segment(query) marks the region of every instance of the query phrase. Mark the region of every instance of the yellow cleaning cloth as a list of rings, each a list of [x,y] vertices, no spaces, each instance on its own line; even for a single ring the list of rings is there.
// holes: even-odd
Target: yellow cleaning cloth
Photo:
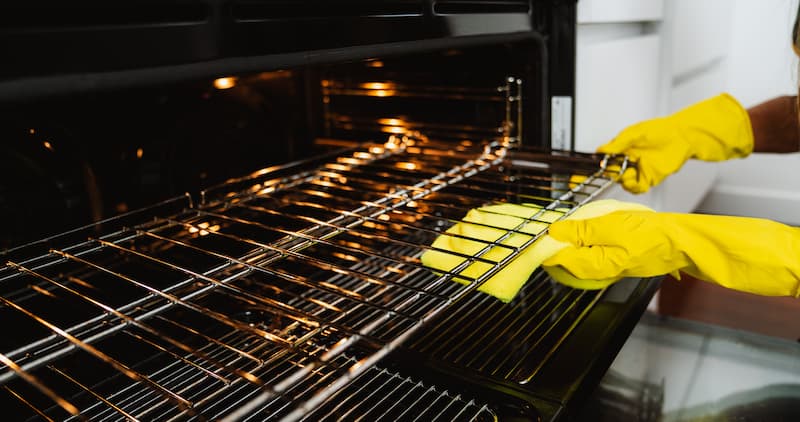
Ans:
[[[533,205],[501,204],[470,210],[462,221],[448,229],[433,242],[433,247],[466,255],[473,256],[486,247],[488,242],[493,242],[541,211],[541,207]],[[487,280],[478,290],[491,295],[506,303],[511,301],[533,272],[543,262],[570,244],[553,239],[548,234],[523,250],[499,272]],[[544,211],[535,219],[545,222],[530,221],[499,243],[517,248],[548,227],[550,223],[560,219],[565,213],[561,211]],[[643,205],[612,200],[601,200],[585,204],[566,219],[586,219],[600,216],[619,210],[650,210]],[[422,263],[435,270],[452,271],[467,259],[461,256],[436,250],[428,250],[421,257]],[[579,280],[560,268],[552,267],[547,270],[558,282],[582,289],[598,289],[613,283],[617,279],[599,280]],[[476,279],[493,267],[491,263],[475,261],[458,274],[471,279]],[[513,249],[496,245],[480,257],[497,263],[512,253]],[[467,284],[467,280],[454,278],[458,283]],[[470,239],[452,236],[447,234],[461,235]]]

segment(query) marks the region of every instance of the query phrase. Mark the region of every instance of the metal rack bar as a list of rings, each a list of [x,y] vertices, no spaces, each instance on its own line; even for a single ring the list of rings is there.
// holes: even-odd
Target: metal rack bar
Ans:
[[[0,302],[11,308],[16,310],[67,339],[76,346],[113,367],[131,379],[148,385],[172,400],[182,407],[191,408],[191,402],[153,381],[149,377],[134,370],[123,363],[106,354],[93,346],[71,335],[55,325],[24,308],[0,296]],[[7,366],[9,366],[7,362],[3,361]],[[23,372],[18,372],[21,376]]]
[[[237,329],[250,332],[256,335],[264,338],[282,347],[291,347],[293,343],[270,333],[233,320],[227,316],[177,297],[159,290],[125,275],[111,270],[62,251],[53,251],[71,260],[76,261],[111,275],[128,282],[153,294],[161,297],[171,302],[201,314],[211,316],[218,321]],[[223,285],[223,282],[215,280],[214,285]],[[110,246],[109,242],[106,246]]]
[[[52,400],[60,407],[73,416],[79,416],[80,413],[77,407],[56,393],[46,385],[39,381],[39,379],[26,371],[9,358],[2,354],[0,354],[0,361],[19,375],[19,377],[23,379],[46,396]],[[27,401],[22,398],[16,393],[4,386],[8,391],[27,405],[34,408],[38,413],[42,413]]]
[[[93,396],[101,402],[107,405],[108,407],[124,417],[129,420],[137,420],[137,419],[125,411],[95,392],[95,391],[80,382],[62,370],[57,368],[53,366],[48,365],[48,369],[60,375],[74,384],[78,386],[84,391],[89,394]]]
[[[402,334],[387,344],[337,380],[329,386],[319,391],[310,399],[286,416],[286,420],[297,420],[306,412],[315,408],[338,390],[397,347],[401,343],[416,329],[422,325],[423,319],[411,329]],[[504,151],[487,163],[482,159],[471,161],[456,167],[445,173],[440,173],[436,178],[425,180],[419,184],[429,187],[413,195],[404,192],[405,198],[392,205],[398,206],[420,198],[429,193],[440,189],[444,186],[458,182],[492,166],[503,159]],[[316,366],[311,365],[298,371],[296,375],[262,393],[256,398],[229,415],[224,419],[230,421],[240,419],[277,395],[281,395],[284,390],[293,385]],[[377,319],[360,331],[359,335],[351,336],[345,343],[340,343],[343,347],[334,347],[319,360],[324,362],[338,355],[350,346],[360,340],[360,334],[368,334],[392,315],[387,314]],[[460,272],[468,265],[475,261],[475,258],[468,258],[453,271]],[[480,280],[462,289],[462,295],[476,288]],[[474,256],[479,257],[492,248],[488,246]],[[411,302],[405,301],[394,309],[401,310]],[[436,179],[447,180],[445,185],[434,183]],[[448,276],[441,276],[437,282],[448,280]],[[373,216],[384,214],[385,210],[379,210]],[[508,234],[500,239],[500,242],[506,238]],[[488,157],[494,157],[489,152]],[[507,260],[502,266],[511,261]],[[449,299],[447,304],[453,301]]]
[[[379,90],[391,89],[410,90],[415,90],[433,92],[440,92],[444,93],[448,92],[469,93],[477,94],[482,93],[486,94],[496,92],[496,87],[452,85],[425,85],[401,83],[390,81],[380,81],[358,82],[354,87],[352,82],[334,79],[325,79],[321,81],[322,88],[335,89],[347,88],[352,89]]]
[[[377,97],[381,98],[386,97],[399,97],[428,99],[437,100],[482,101],[501,102],[505,100],[504,96],[488,94],[476,94],[442,93],[419,91],[409,91],[394,89],[358,89],[332,88],[327,90],[323,90],[323,94],[331,96],[358,96]]]
[[[277,276],[288,281],[307,287],[326,291],[340,295],[345,294],[347,298],[365,306],[384,311],[391,311],[391,309],[371,302],[362,298],[356,293],[339,288],[330,288],[319,283],[315,283],[304,280],[302,276],[284,273],[278,270],[274,270],[254,265],[226,256],[192,246],[185,243],[164,237],[148,232],[142,232],[144,234],[173,243],[227,259],[247,267],[254,271],[258,271]],[[298,322],[314,325],[321,329],[332,327],[345,332],[352,332],[349,328],[336,324],[334,320],[327,321],[296,308],[282,302],[254,295],[248,292],[225,285],[225,287],[251,299],[269,306],[277,312],[290,318],[297,318]],[[335,268],[348,275],[357,277],[364,281],[380,284],[393,284],[403,286],[398,283],[391,283],[377,279],[367,274],[360,274],[354,271],[350,271],[327,265],[327,269]],[[337,308],[333,305],[305,297],[305,300],[313,301],[317,304],[340,313],[343,317],[352,311]],[[410,319],[415,319],[415,317],[397,311],[398,316]],[[314,261],[312,257],[302,256],[309,262]],[[224,237],[225,233],[211,232]],[[419,293],[427,293],[417,289],[413,289]],[[268,249],[269,245],[258,245]]]
[[[221,187],[199,207],[148,221],[143,225],[51,251],[46,258],[7,264],[33,289],[27,296],[0,296],[1,303],[54,333],[2,355],[7,371],[0,375],[0,383],[17,376],[39,388],[31,372],[40,368],[54,372],[93,398],[93,405],[83,410],[104,418],[124,417],[177,419],[213,408],[214,416],[228,420],[253,417],[260,411],[277,409],[284,420],[297,420],[328,403],[354,379],[368,372],[382,358],[413,337],[425,323],[439,317],[454,302],[479,303],[488,299],[471,293],[544,234],[529,234],[522,229],[531,222],[548,223],[542,216],[550,211],[567,217],[575,207],[596,196],[611,183],[604,166],[562,192],[549,185],[558,178],[533,175],[514,181],[492,178],[508,158],[508,144],[492,142],[479,154],[427,154],[424,140],[406,144],[347,151],[352,156],[299,173],[303,176],[259,174],[235,181],[238,190],[227,193]],[[438,236],[473,204],[501,203],[508,196],[544,205],[530,206],[531,216],[512,229],[483,225],[505,231],[498,239],[487,241],[464,235],[452,235],[484,245],[477,254],[456,254],[464,261],[450,271],[433,274],[418,261],[422,251],[437,250],[423,241]],[[83,350],[95,363],[109,365],[128,387],[107,395],[58,364],[57,360],[74,350]],[[52,296],[52,301],[65,295],[101,315],[70,325],[38,315],[28,298]],[[168,364],[151,373],[130,365],[94,344],[123,337],[147,347]],[[577,308],[584,298],[568,293],[561,296],[538,297],[542,315],[553,316],[555,323],[545,328],[541,322],[527,335],[548,335],[558,323],[573,323],[548,305],[572,302],[567,311]],[[465,414],[460,395],[444,392],[419,413],[432,418]],[[131,301],[115,306],[91,292],[108,279],[131,291]],[[269,325],[248,324],[214,302],[241,304],[274,319]],[[520,334],[520,316],[506,315],[481,321],[491,331]],[[161,286],[138,274],[107,263],[129,261],[169,275]],[[376,391],[399,391],[394,377],[360,386],[353,394],[377,399]],[[198,318],[228,332],[244,336],[242,341],[215,336],[198,328],[192,321]],[[465,268],[480,261],[493,267],[475,279],[460,274]],[[473,367],[485,354],[462,349],[456,360]],[[372,403],[347,409],[348,415],[370,415],[379,408]],[[233,392],[244,394],[225,407],[214,408],[214,399]],[[507,249],[510,253],[499,261],[482,257],[494,248]],[[503,244],[513,234],[524,234],[528,240],[517,248]],[[560,193],[556,198],[525,194],[527,188]],[[480,192],[483,197],[457,201],[460,190]],[[181,254],[199,258],[198,265],[181,264]],[[415,180],[412,172],[419,166],[430,172]],[[503,357],[488,354],[483,367]],[[53,402],[64,407],[59,394],[51,391]],[[544,289],[547,282],[538,277],[535,289]],[[101,277],[83,279],[83,270]],[[309,199],[327,197],[331,205]],[[3,276],[9,283],[17,279],[12,274]],[[447,316],[458,322],[464,317]],[[254,183],[254,189],[239,184]]]
[[[422,136],[416,133],[408,133],[399,138],[394,135],[390,136],[387,142],[382,145],[372,145],[368,147],[367,152],[358,151],[358,147],[340,149],[313,159],[297,161],[260,170],[244,177],[229,180],[222,184],[200,191],[201,203],[207,205],[211,204],[217,201],[230,201],[247,198],[270,193],[280,189],[295,186],[315,179],[320,177],[318,168],[297,172],[289,175],[263,180],[264,176],[270,177],[275,173],[280,173],[323,158],[338,157],[336,161],[341,162],[343,153],[348,152],[359,157],[355,160],[351,159],[345,160],[351,165],[362,165],[374,161],[384,159],[393,155],[404,152],[408,142]],[[236,189],[248,185],[248,189]]]
[[[336,390],[361,374],[359,369],[369,367],[402,343],[416,331],[422,324],[419,324],[400,335],[387,345],[365,360],[366,363],[341,378],[329,388],[320,391],[313,397],[298,407],[291,414],[287,415],[286,420],[296,420],[305,412],[316,407]],[[496,266],[485,273],[474,283],[466,287],[454,296],[452,301],[447,305],[462,298],[469,292],[478,287],[482,282],[492,276],[514,258],[513,254],[505,258]],[[586,181],[554,201],[549,205],[541,210],[537,215],[546,210],[551,210],[557,208],[561,201],[569,199],[574,195],[575,190],[584,186]],[[532,236],[521,248],[526,247],[539,239],[540,235]],[[473,262],[466,260],[453,271],[461,271]],[[429,313],[427,318],[432,318],[447,306],[443,306]],[[250,403],[255,403],[270,398],[270,394],[265,394]],[[602,168],[589,179],[596,178],[603,174],[606,168]],[[474,255],[481,256],[492,248],[488,246]],[[227,420],[234,420],[239,417],[238,411],[230,416]],[[250,410],[248,404],[239,409],[244,413]],[[500,241],[505,240],[512,233],[507,233],[498,239]],[[526,223],[521,223],[515,230],[521,227]],[[624,164],[620,172],[624,172]]]
[[[227,367],[185,344],[168,336],[141,322],[100,302],[58,282],[36,272],[15,264],[11,265],[26,273],[52,284],[97,307],[107,313],[113,314],[125,322],[166,341],[181,350],[198,356],[216,366],[237,375],[242,376],[237,369]],[[136,335],[130,332],[126,332],[127,335],[135,336],[138,340],[149,344],[158,349],[171,354],[188,364],[196,367],[209,375],[225,383],[231,382],[225,378],[220,376],[213,372],[175,354],[169,351],[162,346],[152,341],[141,336]]]
[[[395,409],[400,403],[405,401],[412,393],[415,389],[422,386],[421,382],[415,382],[408,380],[404,380],[403,383],[397,386],[398,389],[407,382],[411,382],[412,387],[408,390],[392,404],[380,415],[376,416],[376,420],[382,420]]]
[[[53,422],[54,420],[47,415],[43,413],[41,409],[34,405],[17,392],[11,389],[7,386],[2,386],[3,390],[23,404],[28,408],[35,412],[37,416],[48,422]]]
[[[566,339],[568,335],[572,332],[594,306],[601,298],[603,292],[596,294],[591,303],[582,310],[579,316],[575,319],[567,330],[560,336],[555,344],[539,362],[536,367],[531,370],[525,378],[519,380],[522,384],[527,383],[531,381],[542,368],[544,365],[556,351],[559,347]]]
[[[37,347],[31,345],[42,343],[55,339],[60,339],[67,345],[23,365],[23,368],[32,369],[42,365],[52,360],[62,356],[74,350],[75,346],[68,341],[57,335],[53,335],[15,350],[11,353],[21,355]],[[126,325],[115,325],[83,339],[88,344],[98,341],[111,335],[123,329]],[[65,332],[72,333],[74,328],[86,326],[89,321],[100,326],[104,326],[100,322],[107,321],[108,314],[104,314],[99,317],[94,318],[65,330]],[[136,318],[143,319],[156,314],[171,307],[173,302],[168,302],[168,304],[147,313]],[[146,297],[114,310],[119,311],[132,309],[138,306],[148,298]],[[167,293],[192,282],[192,279],[188,279],[161,291]],[[0,375],[0,382],[5,382],[14,375],[7,372]]]
[[[346,209],[328,205],[324,205],[308,202],[296,201],[292,202],[280,199],[276,201],[287,204],[330,211],[363,219],[365,223],[369,222],[377,224],[389,224],[406,229],[419,231],[431,234],[448,236],[461,239],[484,243],[494,243],[498,248],[516,251],[515,247],[500,243],[492,242],[477,238],[455,233],[447,233],[439,229],[432,229],[422,225],[397,222],[390,218],[384,219],[379,218],[367,217],[352,213]],[[390,210],[399,214],[411,214],[447,223],[458,223],[461,221],[450,218],[445,218],[440,216],[419,212],[412,209],[406,209],[402,210]],[[507,229],[489,224],[477,222],[462,223],[476,226],[503,230]],[[470,281],[471,279],[454,273],[454,277]],[[522,231],[511,230],[512,232],[525,235],[530,235],[530,233]],[[544,220],[532,220],[530,221],[548,224],[551,222]],[[491,211],[478,209],[477,211],[484,213],[497,214]],[[457,252],[447,251],[447,253],[457,256],[462,256]],[[479,259],[478,262],[483,262],[494,263],[494,261]],[[455,207],[456,209],[463,210],[465,214],[469,209]],[[451,206],[448,204],[441,204],[444,209]],[[376,252],[374,256],[378,256],[381,254]],[[437,248],[429,248],[432,250],[437,250]],[[533,206],[527,208],[535,209]],[[360,202],[360,204],[365,204],[365,202]]]
[[[571,292],[568,292],[559,297],[555,296],[551,297],[548,301],[541,306],[542,310],[552,303],[555,303],[550,312],[540,316],[538,312],[535,316],[537,316],[539,321],[526,335],[526,337],[521,341],[525,342],[527,339],[532,337],[545,322],[549,320],[555,310],[560,309],[563,304],[571,300]],[[483,365],[479,366],[478,370],[483,370],[489,364],[489,359],[498,357],[496,353],[483,361]],[[507,354],[496,367],[502,367],[511,358]],[[533,346],[535,348],[544,336],[540,336]],[[475,359],[474,357],[466,364],[470,365],[475,363]],[[508,340],[507,340],[501,347],[508,346]],[[580,292],[576,295],[582,295],[586,292]],[[574,305],[575,301],[571,301],[571,305]],[[521,334],[521,331],[514,334]],[[510,374],[513,371],[509,371]]]
[[[347,115],[340,113],[330,113],[329,118],[334,128],[346,130],[374,130],[386,133],[402,133],[408,130],[419,130],[431,136],[462,135],[459,137],[489,137],[502,135],[505,129],[503,126],[487,127],[459,124],[449,124],[419,121],[398,117],[360,117]]]
[[[14,357],[26,354],[33,349],[41,349],[44,344],[60,337],[55,334],[28,344],[9,353],[9,357]],[[88,326],[94,326],[99,325],[106,318],[106,314],[90,319],[65,329],[66,332],[72,333]],[[114,309],[115,311],[122,312],[126,312],[143,304],[148,298],[145,297]],[[168,293],[185,286],[194,280],[190,278],[163,289],[163,292]],[[81,250],[74,252],[74,256],[79,257],[90,253],[99,251],[104,246],[98,245],[85,250]],[[23,261],[20,263],[10,262],[6,263],[9,268],[13,268],[25,265],[31,261]],[[42,265],[30,267],[31,270],[38,271],[55,264],[55,262]],[[62,262],[66,259],[58,254],[52,252],[45,256],[53,256],[58,257],[58,262]],[[136,237],[136,234],[120,238],[116,241],[127,241]],[[127,231],[123,230],[109,235],[98,238],[103,239],[112,237]],[[79,244],[85,246],[98,243],[91,239]],[[0,374],[0,383],[7,381],[6,374]],[[77,246],[63,248],[62,251],[64,252],[76,249]],[[208,272],[212,272],[223,269],[222,268],[213,268]]]
[[[448,360],[452,360],[457,363],[473,354],[470,352],[480,345],[489,335],[494,335],[493,331],[499,327],[510,327],[507,325],[503,324],[505,318],[509,317],[512,313],[506,313],[498,320],[496,320],[497,315],[492,315],[496,318],[486,318],[485,314],[489,312],[490,308],[483,308],[483,313],[477,317],[482,321],[477,327],[474,333],[481,333],[477,339],[468,336],[463,337],[455,344],[451,347],[448,347],[449,352],[445,353],[443,357]],[[534,282],[538,281],[537,291],[544,287],[546,281],[544,276],[540,273]],[[538,296],[532,306],[540,309],[540,301],[547,299],[546,295]],[[551,297],[544,305],[546,306],[553,298]],[[474,362],[474,357],[468,364]],[[455,353],[460,353],[454,357]],[[491,323],[494,319],[494,324]]]

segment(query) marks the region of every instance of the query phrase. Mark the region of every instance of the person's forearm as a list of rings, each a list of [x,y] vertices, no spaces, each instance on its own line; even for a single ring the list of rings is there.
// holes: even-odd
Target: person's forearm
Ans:
[[[798,105],[796,96],[781,96],[747,109],[749,115],[754,137],[754,152],[785,153],[800,151],[800,126],[798,120]]]

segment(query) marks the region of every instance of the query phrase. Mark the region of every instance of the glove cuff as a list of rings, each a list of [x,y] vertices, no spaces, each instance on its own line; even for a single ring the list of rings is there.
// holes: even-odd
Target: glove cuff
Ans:
[[[685,134],[691,153],[691,157],[707,161],[721,161],[736,158],[743,158],[753,153],[754,137],[749,115],[746,110],[734,97],[726,93],[719,95],[690,106],[672,115],[671,118]]]
[[[732,129],[736,134],[735,138],[738,142],[733,145],[732,154],[729,158],[744,158],[748,156],[753,152],[754,146],[754,135],[748,111],[737,99],[728,93],[723,93],[718,96],[720,100],[728,103],[731,110],[731,114],[738,116],[735,123],[731,121]]]

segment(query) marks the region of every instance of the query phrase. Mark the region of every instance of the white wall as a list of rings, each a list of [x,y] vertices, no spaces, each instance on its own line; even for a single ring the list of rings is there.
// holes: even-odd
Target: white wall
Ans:
[[[610,140],[625,127],[643,120],[666,114],[725,90],[724,73],[731,20],[729,0],[580,0],[578,7],[576,101],[576,150],[593,151],[600,145]],[[691,161],[681,171],[643,195],[630,195],[617,186],[604,196],[627,201],[639,202],[661,211],[686,212],[694,210],[713,185],[719,167]]]
[[[730,0],[733,13],[731,34],[728,44],[725,89],[737,98],[747,108],[770,98],[781,95],[795,95],[797,91],[797,59],[791,48],[791,30],[797,9],[798,0]],[[710,193],[699,207],[701,211],[724,214],[745,215],[768,218],[800,226],[800,155],[755,154],[749,158],[721,163],[717,182]]]

